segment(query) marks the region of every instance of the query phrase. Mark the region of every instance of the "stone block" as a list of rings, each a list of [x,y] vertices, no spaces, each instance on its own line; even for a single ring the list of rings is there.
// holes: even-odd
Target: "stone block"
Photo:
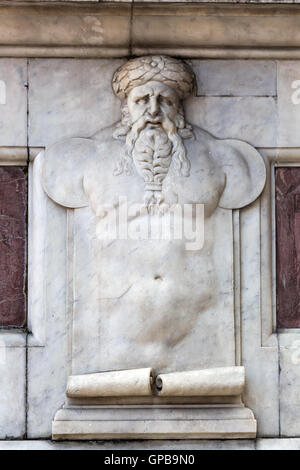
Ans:
[[[290,439],[283,438],[279,438],[275,439],[269,438],[271,439],[257,439],[256,444],[256,450],[300,450],[300,439],[294,438],[288,438]]]
[[[276,65],[275,61],[239,60],[192,60],[191,63],[197,79],[198,90],[196,95],[217,96],[275,96],[277,92],[276,87]]]
[[[25,396],[26,382],[25,378],[26,370],[26,352],[24,347],[7,347],[5,339],[5,335],[0,334],[0,388],[1,392],[0,409],[0,439],[22,438],[25,432]]]
[[[142,407],[142,409],[124,406],[120,408],[114,407],[100,407],[88,409],[65,408],[57,413],[52,428],[53,439],[77,439],[81,440],[110,439],[116,438],[125,439],[197,439],[222,438],[226,439],[239,438],[250,438],[256,436],[256,422],[251,411],[244,407],[230,406],[211,408],[192,406],[186,406]]]
[[[99,128],[107,126],[116,121],[120,117],[119,100],[114,96],[111,86],[111,79],[113,72],[124,62],[120,60],[88,60],[54,59],[40,60],[31,60],[29,70],[30,80],[29,108],[30,106],[29,141],[31,146],[48,146],[62,139],[75,136],[89,137],[95,133]]]
[[[300,379],[300,334],[287,333],[279,335],[280,341],[280,412],[281,434],[282,437],[294,437],[300,435],[300,399],[299,395]]]
[[[194,98],[188,98],[185,104],[187,121],[195,124],[212,134],[218,138],[234,138],[246,141],[256,147],[269,147],[276,146],[277,136],[277,115],[276,102],[274,98],[270,97],[202,97]]]
[[[300,135],[299,131],[300,121],[300,61],[280,61],[278,64],[278,127],[278,146],[283,147],[298,147],[300,144]]]
[[[279,428],[278,355],[278,349],[276,343],[271,347],[262,347],[261,334],[262,315],[266,313],[262,311],[262,288],[260,272],[262,268],[261,258],[262,252],[260,248],[261,244],[260,225],[261,227],[260,200],[241,211],[241,236],[240,240],[241,252],[241,312],[242,360],[246,370],[246,389],[243,397],[246,405],[253,410],[257,419],[258,431],[258,436],[271,437],[278,436]]]
[[[24,59],[7,59],[2,58],[0,61],[0,146],[27,146],[27,61]]]
[[[51,437],[51,422],[57,410],[64,403],[67,374],[66,370],[67,366],[66,351],[68,343],[65,333],[67,319],[66,314],[66,294],[64,285],[66,278],[66,255],[65,251],[66,229],[66,212],[58,206],[48,201],[45,211],[48,218],[43,220],[46,238],[43,242],[45,252],[44,265],[44,279],[48,280],[39,285],[35,284],[36,289],[40,289],[40,295],[43,296],[43,289],[47,289],[47,303],[40,305],[44,310],[42,314],[42,324],[39,328],[44,328],[44,332],[39,332],[39,339],[43,341],[43,346],[28,347],[28,413],[27,417],[28,427],[27,434],[29,438],[40,438]],[[42,202],[32,196],[33,202],[37,205]],[[31,307],[29,316],[37,312]],[[35,270],[31,264],[30,271]],[[42,225],[39,229],[44,233]]]

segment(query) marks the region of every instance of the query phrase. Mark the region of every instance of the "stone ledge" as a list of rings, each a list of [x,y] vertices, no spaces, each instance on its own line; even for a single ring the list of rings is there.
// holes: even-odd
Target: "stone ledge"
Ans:
[[[204,440],[198,441],[199,440],[171,441],[170,440],[160,441],[151,440],[145,441],[125,441],[121,442],[115,441],[91,441],[81,442],[77,441],[59,442],[54,442],[50,440],[28,440],[0,441],[0,451],[5,450],[99,450],[159,450],[231,450],[300,450],[300,438],[261,438],[254,440],[212,440],[208,441]]]
[[[299,59],[300,37],[299,33],[300,15],[300,4],[245,3],[233,4],[176,2],[171,4],[163,2],[157,3],[140,2],[132,4],[128,2],[24,2],[9,3],[0,1],[0,56],[7,57],[124,57],[130,55],[161,53],[185,57],[218,58],[250,58]]]
[[[114,439],[163,439],[247,439],[256,437],[256,421],[251,410],[242,406],[230,405],[211,407],[192,405],[162,405],[158,406],[124,406],[70,407],[65,407],[57,412],[52,427],[52,438],[58,440],[86,440],[103,439],[107,440]]]

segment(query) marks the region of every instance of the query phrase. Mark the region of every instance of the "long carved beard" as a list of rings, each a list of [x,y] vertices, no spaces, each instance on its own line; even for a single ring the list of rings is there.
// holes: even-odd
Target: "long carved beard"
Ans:
[[[125,170],[128,174],[131,165],[133,161],[138,172],[145,182],[145,191],[144,200],[146,207],[160,206],[163,203],[162,186],[164,180],[168,173],[172,160],[176,171],[184,176],[189,176],[190,168],[190,163],[186,155],[186,150],[184,146],[182,138],[177,131],[177,126],[165,116],[160,126],[155,126],[147,122],[147,117],[145,115],[133,124],[126,136],[126,155],[121,165],[121,171],[115,172],[119,174]]]

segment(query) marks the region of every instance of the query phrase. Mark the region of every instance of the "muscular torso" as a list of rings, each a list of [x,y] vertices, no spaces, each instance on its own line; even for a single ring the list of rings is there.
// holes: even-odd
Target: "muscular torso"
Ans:
[[[172,171],[172,164],[168,175],[163,184],[163,193],[166,204],[204,204],[205,218],[204,246],[199,250],[186,250],[187,240],[119,239],[101,240],[101,230],[113,211],[126,204],[143,203],[144,182],[135,170],[131,176],[122,175],[114,176],[113,172],[117,158],[123,150],[122,143],[111,140],[109,147],[111,151],[109,155],[101,152],[103,148],[108,148],[106,141],[103,145],[99,139],[97,163],[84,175],[84,187],[89,198],[94,220],[90,226],[92,249],[97,267],[98,287],[97,297],[102,335],[110,345],[109,351],[100,345],[100,351],[108,368],[115,368],[121,355],[123,359],[124,367],[152,366],[161,369],[168,368],[171,363],[174,369],[180,360],[178,356],[181,345],[190,337],[204,314],[217,308],[218,290],[218,279],[214,263],[214,225],[218,210],[218,203],[225,185],[225,175],[210,155],[209,143],[198,138],[194,141],[185,141],[191,165],[190,177],[179,176]],[[142,227],[163,216],[140,214],[130,220]]]

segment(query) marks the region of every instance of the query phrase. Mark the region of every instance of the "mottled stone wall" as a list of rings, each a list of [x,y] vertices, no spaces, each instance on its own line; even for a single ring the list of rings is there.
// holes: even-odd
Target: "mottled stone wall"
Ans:
[[[276,168],[276,219],[277,261],[276,265],[277,271],[277,324],[279,328],[300,328],[300,294],[299,290],[300,280],[300,272],[299,268],[300,264],[300,173],[299,168],[289,167],[291,168]]]
[[[26,176],[21,168],[13,167],[0,167],[0,326],[4,326],[23,327],[26,319],[25,298],[26,262],[26,208],[27,204],[26,189]]]

